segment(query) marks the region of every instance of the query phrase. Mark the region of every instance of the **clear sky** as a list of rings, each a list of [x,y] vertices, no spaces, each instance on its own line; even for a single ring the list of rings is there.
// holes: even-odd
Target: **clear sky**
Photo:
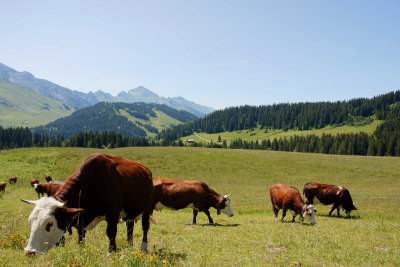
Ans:
[[[346,100],[357,97],[369,97],[400,89],[400,0],[372,1],[361,0],[347,1],[298,1],[190,0],[108,1],[98,0],[40,1],[2,1],[0,8],[0,62],[20,71],[28,71],[35,75],[71,89],[85,92],[101,90],[114,94],[143,85],[161,96],[182,96],[203,105],[219,108],[248,104],[257,105],[290,102]]]

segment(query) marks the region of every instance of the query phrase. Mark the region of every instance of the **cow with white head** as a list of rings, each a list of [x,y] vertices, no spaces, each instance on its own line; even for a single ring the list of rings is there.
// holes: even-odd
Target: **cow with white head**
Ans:
[[[32,204],[36,205],[29,217],[29,223],[31,227],[31,233],[25,253],[30,255],[47,251],[58,242],[66,230],[70,230],[72,226],[77,228],[80,242],[82,242],[86,231],[94,228],[100,221],[104,220],[108,223],[106,232],[109,239],[109,252],[115,252],[117,248],[116,244],[117,226],[120,219],[126,222],[128,229],[128,244],[132,244],[131,238],[135,221],[141,219],[143,234],[141,249],[147,251],[148,245],[147,236],[150,226],[150,215],[152,211],[152,197],[153,193],[152,174],[147,167],[137,162],[118,157],[114,157],[103,154],[93,154],[83,161],[76,171],[72,174],[55,194],[50,197],[45,197],[35,201],[23,201]]]
[[[27,246],[24,250],[26,255],[31,255],[39,253],[45,253],[61,239],[69,226],[77,215],[83,211],[82,209],[74,208],[66,208],[63,203],[51,197],[44,197],[35,201],[21,200],[27,203],[36,205],[35,206],[29,217],[28,221],[31,228],[31,234]]]

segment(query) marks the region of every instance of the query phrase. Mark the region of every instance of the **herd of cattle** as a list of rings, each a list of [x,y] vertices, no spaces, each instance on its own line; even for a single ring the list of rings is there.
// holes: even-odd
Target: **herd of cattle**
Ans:
[[[66,231],[72,233],[71,227],[75,227],[78,232],[78,241],[83,242],[87,230],[91,230],[100,222],[104,220],[108,223],[106,233],[109,239],[109,251],[116,251],[116,243],[117,223],[126,222],[128,244],[132,245],[134,223],[141,219],[143,234],[141,249],[146,251],[148,247],[147,235],[150,225],[152,212],[166,208],[174,209],[193,208],[193,224],[195,224],[198,212],[204,212],[207,216],[210,224],[214,223],[209,211],[211,207],[217,209],[217,214],[224,213],[230,217],[234,215],[231,206],[230,195],[220,195],[203,182],[190,180],[155,178],[147,167],[139,163],[122,158],[109,156],[104,154],[93,154],[87,158],[65,182],[55,181],[48,175],[45,176],[47,183],[41,183],[36,179],[31,179],[31,185],[39,196],[38,200],[21,200],[35,206],[29,217],[28,221],[31,227],[31,232],[27,247],[23,250],[28,255],[46,252],[61,240]],[[315,224],[314,209],[313,205],[319,203],[327,205],[334,204],[328,216],[336,209],[338,215],[342,207],[348,216],[352,210],[356,210],[348,190],[341,186],[312,183],[306,183],[303,190],[306,201],[302,198],[298,189],[289,185],[277,184],[270,187],[270,196],[275,219],[278,220],[278,212],[282,208],[282,223],[288,209],[292,214],[294,223],[296,215],[300,215],[300,220],[308,220],[311,224]],[[0,192],[5,190],[6,183],[0,181]],[[17,178],[13,177],[8,180],[10,184],[17,183]],[[48,196],[41,198],[44,194]]]

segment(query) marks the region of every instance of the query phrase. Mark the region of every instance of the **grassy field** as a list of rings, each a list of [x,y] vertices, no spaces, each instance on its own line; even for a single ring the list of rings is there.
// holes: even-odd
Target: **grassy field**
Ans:
[[[298,262],[303,266],[400,266],[400,158],[346,156],[262,151],[159,147],[153,148],[131,148],[104,150],[70,148],[24,149],[0,151],[0,181],[5,181],[7,177],[14,175],[22,178],[13,186],[7,184],[6,193],[0,196],[0,266],[240,266],[295,266]],[[105,222],[100,223],[98,227],[88,233],[85,245],[78,246],[76,230],[72,236],[67,235],[66,246],[53,248],[47,254],[34,257],[25,257],[22,250],[26,246],[30,231],[27,220],[33,206],[23,203],[19,199],[36,199],[37,196],[27,181],[32,178],[40,178],[47,172],[61,181],[71,174],[84,158],[96,151],[140,161],[149,167],[157,177],[203,180],[219,193],[224,194],[232,193],[232,205],[235,215],[230,218],[224,215],[217,216],[213,208],[211,214],[217,224],[210,226],[205,214],[199,214],[197,225],[191,225],[192,213],[189,209],[177,211],[164,210],[153,215],[158,223],[152,225],[149,234],[149,254],[140,253],[141,230],[138,226],[135,231],[133,248],[127,246],[125,225],[120,224],[117,239],[119,250],[115,254],[107,255],[108,239],[105,234]],[[351,218],[337,217],[327,217],[330,207],[317,205],[316,226],[298,223],[275,223],[268,194],[268,187],[277,182],[294,185],[300,188],[309,181],[343,185],[349,189],[358,210],[353,212]],[[289,214],[285,220],[291,220]]]
[[[257,128],[253,129],[229,132],[215,133],[217,134],[198,133],[198,134],[202,139],[195,135],[186,136],[179,139],[183,140],[188,139],[192,139],[198,142],[207,142],[204,139],[212,141],[216,144],[218,140],[218,136],[221,136],[221,140],[225,139],[228,143],[232,140],[240,138],[244,140],[250,141],[254,141],[258,140],[259,142],[266,139],[270,139],[271,141],[275,138],[282,138],[297,135],[303,136],[308,135],[314,134],[320,136],[323,134],[329,134],[336,135],[342,133],[355,133],[364,132],[370,134],[374,132],[376,128],[383,121],[376,120],[371,123],[366,125],[360,126],[354,126],[346,125],[334,127],[333,126],[329,126],[319,129],[305,130],[307,131],[291,130],[285,131],[278,129],[270,129],[266,130]]]
[[[63,104],[53,99],[39,95],[31,91],[0,81],[0,125],[7,127],[15,126],[32,127],[45,124],[55,120],[61,117],[67,116],[71,114],[73,110],[67,110]]]

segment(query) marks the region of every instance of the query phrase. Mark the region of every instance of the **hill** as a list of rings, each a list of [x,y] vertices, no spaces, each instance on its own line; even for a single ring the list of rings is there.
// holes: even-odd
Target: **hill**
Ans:
[[[67,105],[53,99],[37,94],[37,93],[9,83],[1,79],[0,80],[0,126],[26,126],[30,127],[45,124],[55,120],[56,119],[69,115],[75,110]]]
[[[373,120],[385,120],[389,114],[391,106],[400,101],[400,91],[395,91],[379,96],[370,99],[364,98],[353,99],[348,101],[304,103],[294,103],[278,104],[263,106],[249,106],[233,107],[215,111],[204,118],[182,125],[177,126],[171,129],[166,129],[160,133],[159,138],[169,140],[176,140],[182,137],[191,135],[195,132],[199,132],[211,134],[246,130],[253,129],[263,129],[265,130],[278,129],[285,131],[292,130],[304,131],[314,129],[321,129],[328,126],[335,127],[345,125],[357,126],[370,124]]]
[[[138,103],[118,103],[102,102],[93,106],[81,109],[76,111],[67,117],[59,119],[46,125],[32,129],[37,133],[47,133],[51,135],[62,135],[68,138],[80,132],[86,132],[90,131],[95,132],[113,131],[124,136],[138,137],[155,136],[161,130],[171,126],[191,121],[198,118],[191,113],[184,111],[179,111],[165,105]]]
[[[161,97],[144,87],[140,86],[127,92],[123,91],[116,96],[115,97],[110,94],[99,90],[95,92],[84,93],[79,91],[69,89],[46,80],[37,78],[29,72],[19,72],[5,65],[0,63],[0,78],[6,82],[53,99],[65,104],[75,109],[79,109],[93,105],[100,102],[115,102],[134,103],[139,102],[160,104],[164,104],[173,108],[187,111],[199,117],[203,117],[214,110],[212,108],[200,105],[181,97],[175,97],[169,98]]]

